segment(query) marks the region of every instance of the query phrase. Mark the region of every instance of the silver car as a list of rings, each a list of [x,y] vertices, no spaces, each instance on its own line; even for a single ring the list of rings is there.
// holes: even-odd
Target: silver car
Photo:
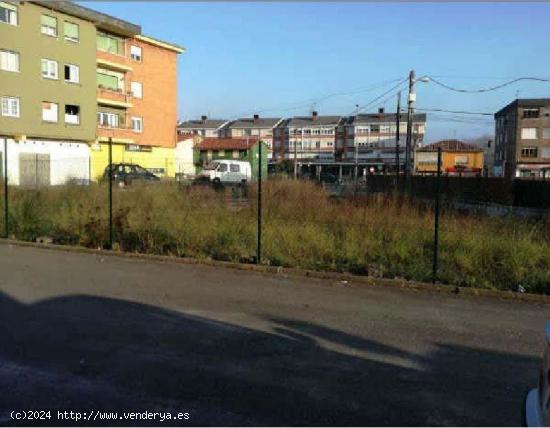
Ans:
[[[524,422],[526,426],[546,427],[550,427],[550,322],[546,326],[546,345],[543,356],[543,360],[539,378],[538,388],[535,388],[529,391],[525,400],[525,407]]]

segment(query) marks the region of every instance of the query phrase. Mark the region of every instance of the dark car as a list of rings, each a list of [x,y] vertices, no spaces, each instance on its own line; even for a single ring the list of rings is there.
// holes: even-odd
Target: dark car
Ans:
[[[112,165],[112,177],[114,182],[121,187],[131,184],[134,180],[145,181],[159,181],[160,178],[142,167],[138,165],[129,163],[116,163]],[[109,176],[109,166],[107,166],[104,173],[103,178],[104,180],[108,180]]]

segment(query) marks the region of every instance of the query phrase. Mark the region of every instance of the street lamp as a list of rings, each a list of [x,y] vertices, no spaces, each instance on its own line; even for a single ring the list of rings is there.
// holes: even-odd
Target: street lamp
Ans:
[[[411,151],[412,129],[413,125],[414,103],[416,99],[416,94],[414,91],[414,86],[416,82],[429,83],[430,79],[426,75],[416,79],[414,70],[411,70],[409,77],[408,105],[407,120],[406,150],[405,157],[405,176],[407,179],[410,175]]]

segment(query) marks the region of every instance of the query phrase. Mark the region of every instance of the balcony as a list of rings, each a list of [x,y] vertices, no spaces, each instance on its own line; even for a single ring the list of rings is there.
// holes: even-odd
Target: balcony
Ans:
[[[120,89],[117,90],[100,85],[99,85],[97,89],[97,100],[98,104],[122,108],[129,108],[133,106],[131,102],[132,97],[131,93]]]

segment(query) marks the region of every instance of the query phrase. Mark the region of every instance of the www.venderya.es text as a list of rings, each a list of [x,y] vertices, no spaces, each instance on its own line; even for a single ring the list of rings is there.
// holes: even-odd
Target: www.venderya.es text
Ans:
[[[159,422],[172,421],[185,421],[190,419],[190,412],[152,412],[148,411],[134,412],[109,412],[94,410],[87,411],[59,410],[54,411],[46,410],[20,410],[22,411],[13,410],[10,414],[11,420],[26,421],[42,421],[49,420],[70,421],[107,421],[111,420],[146,421],[155,421]]]

